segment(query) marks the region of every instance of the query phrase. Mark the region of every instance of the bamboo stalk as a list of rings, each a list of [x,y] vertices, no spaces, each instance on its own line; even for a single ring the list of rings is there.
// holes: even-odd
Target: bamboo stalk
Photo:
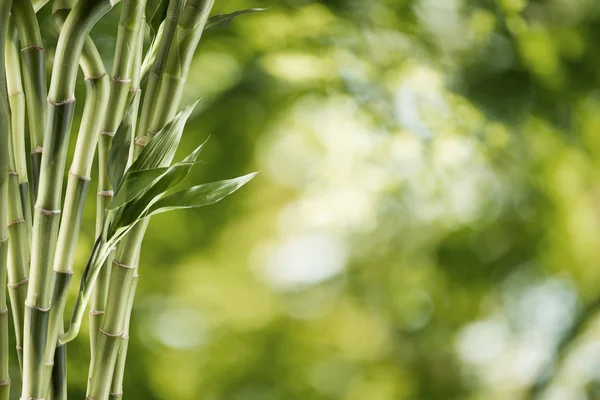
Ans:
[[[139,261],[140,248],[134,244],[141,242],[145,229],[133,229],[121,242],[112,268],[107,306],[97,342],[96,355],[89,383],[87,396],[96,400],[107,400],[110,394],[116,362],[126,321],[128,304],[133,284],[133,277]],[[146,220],[139,223],[144,225]]]
[[[15,170],[18,175],[19,188],[23,214],[27,229],[27,240],[31,240],[31,226],[32,222],[31,209],[32,208],[27,170],[27,163],[25,146],[25,138],[26,134],[25,127],[26,112],[25,103],[25,96],[22,81],[20,57],[19,56],[19,42],[18,33],[13,18],[9,23],[9,31],[6,46],[6,55],[7,84],[11,114],[11,125],[13,148],[13,153],[15,160]]]
[[[22,398],[43,398],[45,390],[44,380],[46,347],[49,313],[52,299],[51,286],[51,274],[57,240],[61,201],[61,190],[55,190],[62,187],[63,174],[66,161],[66,152],[74,108],[74,90],[78,64],[84,43],[92,27],[115,4],[110,0],[80,0],[68,16],[58,40],[51,83],[48,98],[48,115],[44,138],[45,154],[41,161],[39,188],[36,204],[33,228],[32,255],[30,278],[26,307],[24,346],[24,368]]]
[[[98,194],[96,220],[96,231],[99,236],[102,229],[106,207],[112,198],[113,189],[109,181],[106,167],[108,154],[114,136],[118,127],[122,120],[128,103],[133,73],[137,53],[136,49],[141,47],[140,39],[143,32],[142,25],[146,0],[124,0],[119,25],[110,82],[109,108],[105,116],[100,133],[98,149],[99,171]],[[90,373],[94,363],[96,343],[107,300],[110,272],[112,264],[112,257],[109,257],[101,269],[92,295],[90,309],[90,346],[91,350]]]
[[[123,380],[126,362],[129,340],[130,323],[133,306],[139,276],[136,269],[134,272],[129,293],[129,298],[126,306],[124,327],[114,372],[112,380],[109,398],[111,400],[118,400],[123,397]]]
[[[29,127],[31,150],[30,160],[31,164],[32,193],[35,200],[38,186],[44,137],[44,124],[46,120],[47,108],[46,98],[47,94],[45,68],[45,52],[38,23],[33,5],[30,1],[15,1],[12,6],[12,14],[18,30],[21,47],[21,55],[23,63],[23,70]]]
[[[9,177],[8,224],[9,238],[8,286],[12,310],[18,359],[22,370],[22,363],[24,306],[27,290],[28,274],[29,243],[31,228],[31,208],[30,204],[25,156],[25,132],[24,128],[25,116],[25,103],[21,80],[18,45],[18,39],[13,25],[9,24],[8,32],[11,36],[6,39],[5,60],[8,94],[11,112],[11,129],[12,133],[9,138],[10,142],[8,147],[10,176]]]
[[[8,230],[9,216],[8,210],[9,194],[9,149],[12,145],[10,131],[10,114],[8,100],[8,92],[5,71],[5,48],[11,5],[11,1],[0,2],[0,400],[8,400],[10,391],[9,363],[8,354],[8,311],[6,299],[6,292],[9,234]]]
[[[96,350],[96,357],[89,382],[88,396],[97,400],[107,400],[113,387],[113,393],[120,393],[119,376],[123,374],[117,370],[117,376],[115,381],[115,366],[120,348],[119,344],[125,331],[125,322],[131,311],[129,302],[133,285],[134,272],[137,268],[143,238],[149,222],[149,217],[135,225],[118,246],[118,254],[112,268],[107,308],[104,315]],[[189,64],[196,48],[214,0],[203,1],[190,0],[185,6],[174,36],[182,39],[174,46],[169,46],[168,59],[164,59],[165,52],[159,52],[155,61],[156,67],[150,77],[156,77],[159,83],[158,92],[152,97],[154,93],[146,93],[144,103],[148,110],[153,110],[161,114],[161,119],[153,118],[145,124],[160,130],[175,115],[181,96],[176,95],[170,99],[171,103],[167,105],[167,97],[165,93],[180,93],[189,70]],[[168,77],[165,84],[163,80],[164,74],[168,71],[172,74],[177,71],[179,79],[175,80]],[[183,61],[185,65],[178,65],[175,72],[175,66],[178,61]],[[139,124],[142,125],[144,120],[144,110]],[[123,358],[118,365],[125,364]],[[136,140],[137,145],[145,142]],[[163,121],[163,126],[157,126]],[[155,74],[160,70],[160,75]],[[152,80],[148,84],[149,89]]]
[[[54,272],[53,298],[50,315],[47,347],[46,364],[50,370],[55,359],[59,358],[60,362],[53,369],[66,367],[61,359],[66,353],[66,344],[56,347],[59,334],[64,332],[63,316],[73,271],[73,261],[76,244],[80,233],[83,211],[91,179],[90,175],[101,124],[107,104],[109,88],[108,78],[101,58],[92,40],[88,37],[84,45],[80,61],[81,67],[84,73],[86,85],[86,100],[77,140],[74,158],[71,165],[67,185],[64,210],[61,221],[53,270]],[[55,2],[53,12],[53,19],[59,30],[63,25],[71,9],[72,1],[61,4]],[[53,379],[53,389],[67,371],[55,371],[51,374],[47,373],[46,380]],[[59,391],[54,393],[54,398],[62,398],[65,394],[62,387],[57,387]],[[54,349],[59,349],[62,354],[54,354]]]
[[[150,116],[153,109],[154,100],[159,81],[164,69],[168,55],[175,37],[180,14],[184,3],[184,0],[170,0],[167,12],[167,17],[163,23],[164,27],[159,37],[157,35],[156,56],[148,74],[148,81],[146,85],[142,106],[142,110],[136,132],[136,144],[139,138],[144,137],[150,120]]]

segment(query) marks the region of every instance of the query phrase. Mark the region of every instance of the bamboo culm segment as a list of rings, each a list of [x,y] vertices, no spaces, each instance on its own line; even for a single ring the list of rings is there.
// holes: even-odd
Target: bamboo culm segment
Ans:
[[[44,370],[47,336],[48,321],[51,297],[51,274],[58,234],[58,226],[61,203],[61,191],[55,189],[62,187],[63,173],[66,161],[66,154],[74,107],[74,89],[78,64],[84,43],[92,27],[114,4],[110,1],[80,0],[66,20],[58,40],[51,83],[48,97],[49,107],[44,138],[45,153],[42,158],[38,196],[36,200],[36,212],[34,217],[30,282],[27,299],[29,312],[25,320],[23,389],[22,397],[43,398],[45,390]]]
[[[82,119],[77,139],[74,159],[71,165],[67,185],[64,210],[62,217],[53,269],[54,273],[53,298],[62,300],[58,303],[53,300],[50,317],[47,349],[46,364],[52,363],[57,356],[60,360],[61,354],[55,356],[54,352],[59,334],[63,333],[63,317],[70,280],[63,285],[55,284],[61,280],[61,275],[72,274],[74,254],[81,227],[84,208],[91,180],[90,175],[101,122],[103,120],[108,98],[109,82],[102,60],[92,40],[88,37],[85,42],[82,52],[80,63],[85,76],[86,88],[86,97]],[[70,12],[68,8],[62,8],[54,12],[53,19],[59,31]],[[50,375],[45,376],[48,381],[51,377],[55,382],[57,376],[65,375],[66,372],[55,371]],[[60,347],[62,353],[66,354],[66,343]],[[54,393],[54,397],[61,396],[60,392]],[[56,381],[51,387],[55,388]],[[63,367],[59,362],[58,366]]]
[[[13,1],[12,14],[18,30],[21,47],[21,53],[27,109],[27,114],[29,125],[31,155],[30,155],[33,196],[35,200],[37,193],[43,148],[44,132],[44,124],[46,120],[47,106],[47,92],[45,68],[45,51],[42,40],[39,26],[32,3],[28,1]]]
[[[8,140],[8,167],[9,171],[8,206],[8,231],[9,235],[8,258],[8,289],[11,305],[18,359],[22,371],[22,358],[24,319],[24,311],[28,279],[29,240],[31,231],[30,203],[27,178],[25,143],[24,136],[25,103],[21,81],[18,45],[18,40],[16,36],[16,29],[11,22],[8,29],[10,37],[6,39],[5,57],[6,81],[11,113],[11,134],[7,136]]]
[[[106,167],[108,154],[115,133],[122,120],[128,103],[132,79],[132,73],[138,47],[142,45],[139,39],[144,30],[142,24],[146,0],[124,0],[118,28],[117,40],[111,74],[110,85],[109,109],[105,115],[98,147],[99,174],[96,231],[99,235],[103,223],[106,206],[110,202],[113,189],[109,181]],[[97,284],[92,293],[90,316],[90,347],[91,351],[90,376],[94,363],[96,343],[107,300],[110,273],[113,257],[110,255],[99,273]]]
[[[10,386],[8,351],[9,334],[8,329],[8,313],[6,297],[7,271],[9,244],[9,234],[8,230],[9,216],[8,210],[9,200],[9,174],[10,152],[8,148],[12,147],[10,133],[10,114],[8,100],[8,93],[5,70],[5,49],[11,5],[11,1],[0,2],[0,400],[9,400]]]

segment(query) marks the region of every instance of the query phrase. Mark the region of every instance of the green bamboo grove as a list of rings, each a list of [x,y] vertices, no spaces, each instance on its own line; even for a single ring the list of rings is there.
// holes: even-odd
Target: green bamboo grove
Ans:
[[[192,59],[205,30],[225,26],[236,16],[262,9],[251,9],[210,16],[214,0],[122,0],[113,59],[103,61],[89,33],[96,23],[121,0],[55,0],[49,5],[47,0],[0,0],[0,231],[0,400],[8,399],[11,391],[22,399],[67,399],[66,346],[78,336],[83,318],[89,317],[90,353],[87,400],[122,399],[130,320],[138,277],[144,268],[138,262],[145,232],[153,214],[214,204],[253,179],[254,173],[227,180],[181,188],[183,181],[198,161],[203,143],[181,161],[174,158],[187,121],[197,104],[180,104]],[[74,255],[82,225],[82,214],[90,188],[97,185],[95,237],[86,266],[74,266]],[[46,77],[46,53],[36,13],[43,7],[52,7],[52,21],[59,35],[49,82]],[[85,81],[86,95],[80,125],[74,128],[75,88],[80,68]],[[17,357],[22,377],[22,388],[10,387],[9,357]],[[67,305],[69,290],[78,290],[75,304]],[[68,157],[69,140],[75,140],[74,157]],[[9,336],[14,335],[17,349],[9,349]],[[91,176],[94,163],[98,163],[98,176]],[[14,332],[9,332],[9,317],[13,320]],[[111,60],[110,72],[104,67]]]

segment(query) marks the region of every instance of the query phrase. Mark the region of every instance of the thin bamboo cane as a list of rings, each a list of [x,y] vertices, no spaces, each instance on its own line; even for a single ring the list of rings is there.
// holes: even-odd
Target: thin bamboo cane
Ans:
[[[78,64],[84,43],[92,27],[104,14],[110,10],[116,1],[106,0],[80,0],[66,20],[58,41],[48,99],[48,115],[44,138],[45,154],[41,161],[39,188],[36,204],[33,229],[32,254],[30,277],[26,307],[24,344],[24,369],[22,398],[43,398],[45,387],[44,383],[46,347],[48,332],[48,320],[52,297],[51,288],[51,274],[57,240],[59,219],[61,204],[61,190],[55,190],[62,187],[63,174],[66,161],[66,152],[74,108],[74,90]]]
[[[138,126],[136,132],[136,138],[140,138],[144,136],[149,124],[151,112],[153,108],[155,96],[159,80],[163,72],[175,35],[179,18],[184,2],[183,0],[170,0],[166,18],[163,22],[163,28],[160,36],[157,36],[156,55],[153,63],[148,74],[148,81],[145,87],[141,113]]]
[[[104,316],[96,351],[97,356],[93,367],[87,395],[96,400],[107,400],[113,384],[116,363],[119,351],[119,342],[123,335],[127,316],[130,312],[129,301],[132,289],[134,272],[137,268],[142,241],[149,222],[149,217],[135,225],[118,247],[118,255],[113,265],[107,308]],[[187,77],[191,60],[200,38],[214,0],[203,1],[191,0],[185,6],[174,37],[182,39],[173,46],[169,46],[168,59],[164,61],[164,53],[156,59],[155,64],[171,66],[171,71],[161,67],[153,70],[163,72],[178,73],[180,79],[174,80],[169,76],[166,83],[162,83],[163,76],[158,74],[159,90],[155,98],[145,97],[145,104],[148,109],[164,114],[160,120],[153,118],[151,127],[163,128],[157,124],[164,120],[164,125],[173,117],[179,105],[180,95],[172,98],[174,105],[167,105],[163,92],[176,93],[181,91],[182,86],[179,86]],[[178,60],[188,64],[178,65],[176,72],[174,67]],[[144,141],[135,141],[139,145],[143,145]],[[175,90],[171,91],[171,85],[176,86]],[[115,386],[119,387],[118,377]],[[147,92],[144,96],[153,96]],[[151,104],[158,100],[160,104]],[[173,57],[176,61],[170,61]],[[144,117],[142,110],[142,122]]]
[[[21,55],[23,63],[24,82],[27,106],[27,112],[29,127],[31,150],[30,160],[31,164],[32,193],[35,200],[37,192],[44,136],[44,124],[47,112],[47,93],[45,67],[45,52],[38,23],[33,5],[30,1],[14,1],[12,8],[12,14],[18,29],[21,46]]]
[[[25,103],[21,80],[18,45],[18,39],[14,27],[9,24],[9,33],[13,37],[7,37],[5,53],[5,60],[8,94],[11,112],[11,143],[8,148],[9,152],[9,168],[12,172],[9,177],[9,241],[8,286],[13,318],[17,351],[19,363],[22,370],[23,332],[25,299],[27,294],[29,249],[31,213],[25,156],[25,131],[24,127],[25,117]]]
[[[61,359],[66,352],[66,344],[56,348],[58,336],[64,330],[63,321],[63,315],[73,271],[73,261],[76,244],[80,233],[83,210],[89,187],[91,169],[100,129],[100,124],[104,117],[109,91],[109,81],[101,58],[91,38],[87,38],[83,48],[80,64],[85,76],[86,88],[86,99],[75,150],[75,155],[70,168],[64,207],[65,212],[62,216],[53,268],[54,272],[53,299],[50,312],[46,362],[47,369],[51,371],[54,360],[58,358],[60,362],[55,366],[53,374],[47,373],[46,380],[52,377],[54,384],[62,381],[60,368],[65,367],[65,362]],[[71,1],[63,4],[54,3],[53,19],[59,31],[72,7]],[[53,397],[58,400],[66,394],[59,386]],[[58,349],[60,353],[55,356],[54,349]]]
[[[116,131],[123,118],[130,97],[128,95],[131,86],[136,52],[138,45],[140,34],[143,34],[143,19],[146,0],[124,0],[118,27],[117,42],[114,55],[113,67],[111,72],[109,106],[101,128],[98,149],[99,173],[96,230],[98,235],[101,231],[106,207],[112,198],[113,189],[108,178],[106,165],[109,150]],[[106,305],[110,273],[113,257],[109,257],[102,267],[92,294],[90,309],[90,346],[91,350],[90,371],[94,363],[96,344],[99,330]]]
[[[130,323],[134,300],[139,276],[136,269],[133,276],[131,286],[129,290],[129,298],[127,303],[124,327],[114,372],[112,380],[109,398],[111,400],[120,400],[123,396],[123,381],[129,342]]]
[[[124,332],[119,343],[119,348],[112,380],[109,398],[117,400],[123,396],[123,379],[127,354],[129,338],[129,325],[138,278],[137,270],[135,270],[133,276],[133,281],[130,288],[130,294],[127,306]],[[143,55],[143,30],[141,30],[138,39],[132,73],[132,86],[129,91],[128,100],[132,102],[133,114],[137,115],[139,110],[141,89],[139,88],[142,74],[141,67]],[[131,127],[130,135],[133,137],[136,127],[136,120]]]
[[[19,188],[21,195],[22,208],[27,228],[27,237],[30,242],[31,239],[31,227],[32,223],[30,189],[27,171],[27,162],[25,146],[25,138],[26,134],[25,127],[26,112],[25,103],[25,96],[22,83],[21,66],[19,54],[19,41],[17,29],[12,18],[9,23],[9,37],[6,44],[6,57],[7,83],[11,113],[11,125],[13,146],[15,161],[15,169],[18,174]]]
[[[9,147],[11,147],[10,122],[10,115],[5,70],[5,47],[7,36],[8,23],[10,14],[11,1],[0,2],[0,400],[9,400],[10,386],[8,350],[8,311],[6,298],[7,269],[9,236],[8,227],[9,217],[8,213],[9,191]]]

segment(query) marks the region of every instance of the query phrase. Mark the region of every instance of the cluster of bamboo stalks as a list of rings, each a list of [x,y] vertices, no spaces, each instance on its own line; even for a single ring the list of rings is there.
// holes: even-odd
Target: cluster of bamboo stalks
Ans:
[[[9,314],[5,287],[8,291],[22,381],[21,400],[67,399],[66,344],[77,336],[85,311],[89,305],[91,356],[86,399],[95,400],[122,398],[122,382],[128,343],[129,323],[136,286],[141,245],[151,215],[177,209],[199,207],[213,203],[232,193],[252,178],[254,174],[182,189],[178,188],[196,162],[202,145],[180,162],[172,162],[185,125],[195,105],[180,108],[180,100],[193,56],[204,30],[225,25],[235,16],[255,9],[209,17],[214,0],[147,0],[123,0],[112,67],[109,75],[89,33],[92,28],[119,0],[53,0],[52,19],[59,33],[49,87],[46,83],[45,52],[36,13],[49,0],[0,0],[0,400],[9,398]],[[78,294],[69,325],[65,331],[64,313],[74,269],[74,254],[82,223],[82,214],[92,178],[91,172],[96,152],[99,169],[97,197],[96,239],[82,275]],[[72,160],[68,160],[67,151],[75,109],[75,88],[79,67],[85,76],[86,97]],[[65,169],[69,161],[66,195],[62,200]]]

